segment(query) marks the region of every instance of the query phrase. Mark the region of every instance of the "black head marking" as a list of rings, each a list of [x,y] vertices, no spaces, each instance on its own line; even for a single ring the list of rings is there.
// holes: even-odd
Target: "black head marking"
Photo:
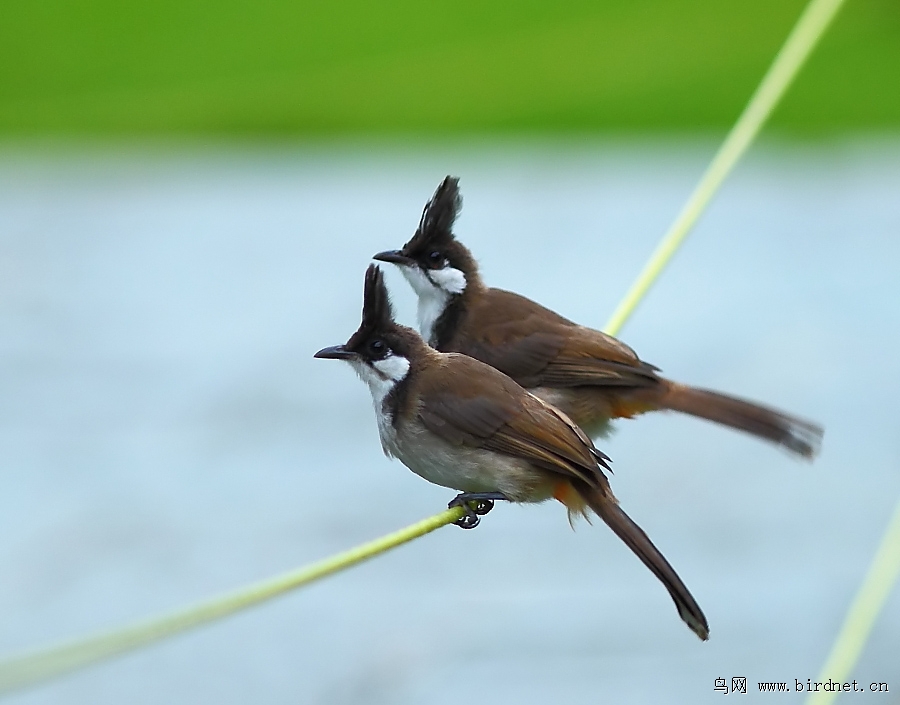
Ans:
[[[479,285],[477,263],[467,248],[457,240],[453,232],[453,226],[462,208],[462,202],[458,177],[446,176],[425,207],[415,234],[397,254],[408,263],[412,263],[424,271],[442,269],[449,266],[459,270],[465,275],[468,284]],[[396,262],[396,259],[375,256],[376,258]],[[392,251],[382,255],[394,255]]]
[[[397,326],[393,319],[392,305],[383,278],[383,273],[377,265],[369,265],[365,277],[362,321],[358,329],[348,341],[345,347],[372,361],[382,359],[392,351],[386,338]]]
[[[367,269],[365,279],[362,321],[359,327],[344,345],[333,346],[319,351],[314,356],[318,358],[347,360],[351,362],[360,361],[370,364],[394,355],[399,355],[408,359],[412,363],[422,355],[422,351],[427,349],[427,345],[414,330],[398,324],[393,319],[392,307],[380,267],[371,264]]]
[[[370,265],[367,269],[365,277],[363,310],[361,328],[375,329],[387,329],[394,324],[392,306],[387,289],[384,283],[382,270],[376,265]]]
[[[419,259],[427,260],[433,252],[438,252],[450,242],[455,239],[452,230],[454,223],[462,208],[462,199],[459,188],[459,181],[458,177],[446,176],[424,208],[417,230],[413,237],[403,248],[404,254]]]
[[[459,179],[448,175],[440,184],[424,209],[416,234],[421,236],[425,241],[435,244],[442,244],[453,238],[452,228],[462,208],[462,199],[459,187]]]
[[[392,306],[381,269],[376,265],[370,265],[366,272],[365,279],[362,321],[357,331],[353,334],[344,347],[369,361],[376,361],[384,358],[391,354],[398,354],[408,357],[417,347],[425,345],[414,331],[394,322]]]

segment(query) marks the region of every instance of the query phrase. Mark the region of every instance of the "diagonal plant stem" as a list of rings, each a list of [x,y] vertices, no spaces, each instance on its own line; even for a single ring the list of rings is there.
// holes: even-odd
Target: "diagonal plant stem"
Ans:
[[[811,0],[804,11],[741,115],[729,133],[680,212],[604,328],[611,335],[616,335],[659,277],[721,185],[769,117],[845,0]]]
[[[233,614],[360,563],[429,533],[462,517],[464,513],[460,507],[456,507],[395,532],[313,564],[170,613],[122,628],[0,661],[0,695],[127,652],[157,641]]]
[[[899,501],[866,575],[851,604],[840,631],[819,676],[819,682],[830,680],[842,683],[848,679],[862,652],[877,618],[900,574],[900,503]],[[806,705],[831,705],[840,691],[827,691],[821,690],[810,694]]]

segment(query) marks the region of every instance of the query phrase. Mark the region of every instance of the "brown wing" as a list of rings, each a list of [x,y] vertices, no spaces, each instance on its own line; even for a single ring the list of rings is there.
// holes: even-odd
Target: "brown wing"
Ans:
[[[538,386],[567,387],[585,385],[615,387],[650,387],[659,384],[657,368],[640,360],[632,350],[619,341],[599,331],[575,325],[568,332],[566,343],[557,356],[550,360],[539,374]]]
[[[530,394],[503,373],[465,355],[450,354],[444,357],[445,374],[422,375],[419,392],[420,404],[418,414],[426,428],[450,443],[489,450],[526,460],[545,470],[571,478],[577,478],[591,486],[609,486],[598,462],[607,467],[605,456],[595,449],[590,439],[561,412]]]
[[[456,335],[445,348],[472,356],[504,372],[526,388],[542,386],[563,387],[587,385],[598,386],[637,387],[653,386],[658,383],[656,368],[640,360],[632,349],[618,340],[599,331],[577,325],[532,301],[514,293],[492,288],[472,301],[467,318]],[[509,318],[508,311],[516,311],[516,319]],[[478,336],[472,335],[471,331],[479,331]]]

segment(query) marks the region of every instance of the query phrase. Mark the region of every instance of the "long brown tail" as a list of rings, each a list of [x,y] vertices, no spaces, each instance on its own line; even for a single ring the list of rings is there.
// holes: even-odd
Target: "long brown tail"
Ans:
[[[725,425],[773,442],[807,459],[812,459],[819,451],[824,431],[821,426],[748,401],[715,392],[666,381],[667,389],[661,401],[661,407],[685,413]]]
[[[601,490],[591,489],[580,492],[591,508],[661,581],[670,594],[683,621],[704,641],[708,639],[709,629],[707,621],[701,609],[687,588],[664,557],[641,528],[621,509],[614,498],[605,496]]]

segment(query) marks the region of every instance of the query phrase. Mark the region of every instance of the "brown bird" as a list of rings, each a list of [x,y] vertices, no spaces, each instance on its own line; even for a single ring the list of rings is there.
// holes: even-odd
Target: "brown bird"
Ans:
[[[372,264],[366,272],[362,324],[345,344],[321,349],[314,357],[348,361],[371,390],[383,450],[426,480],[462,492],[449,505],[463,507],[468,514],[459,522],[465,528],[473,528],[495,499],[533,503],[555,498],[566,506],[571,517],[593,510],[663,583],[675,603],[680,616],[701,639],[708,639],[708,624],[698,604],[659,550],[619,506],[604,473],[609,460],[565,414],[528,392],[500,371],[465,355],[441,353],[428,346],[414,330],[395,323],[380,269]]]
[[[422,337],[439,351],[463,353],[493,366],[563,412],[593,437],[607,432],[610,419],[633,416],[652,410],[675,410],[744,431],[777,444],[804,458],[813,459],[820,446],[824,430],[818,425],[765,406],[713,391],[688,386],[660,377],[658,368],[641,360],[631,348],[611,336],[573,322],[521,295],[484,285],[471,252],[455,238],[452,228],[461,207],[458,179],[446,176],[425,208],[414,236],[399,250],[381,252],[373,258],[398,265],[418,296],[418,315]]]

